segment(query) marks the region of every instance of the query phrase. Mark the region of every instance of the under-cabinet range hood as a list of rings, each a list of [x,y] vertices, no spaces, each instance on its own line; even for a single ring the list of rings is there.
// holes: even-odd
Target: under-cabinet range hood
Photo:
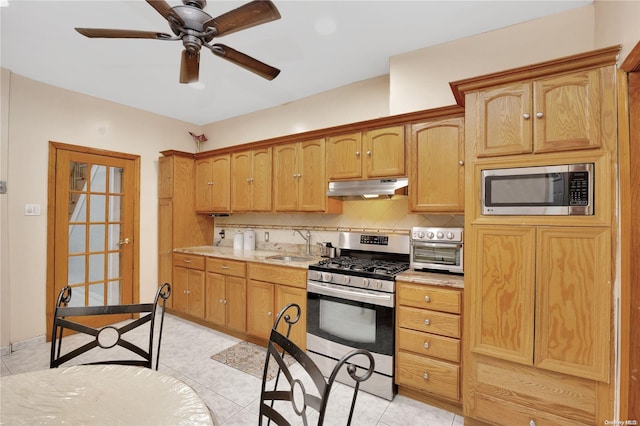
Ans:
[[[406,195],[406,189],[408,185],[408,178],[387,178],[385,179],[377,179],[346,181],[341,181],[329,182],[327,195],[334,197],[349,197],[372,198],[385,197],[389,198],[394,195]]]

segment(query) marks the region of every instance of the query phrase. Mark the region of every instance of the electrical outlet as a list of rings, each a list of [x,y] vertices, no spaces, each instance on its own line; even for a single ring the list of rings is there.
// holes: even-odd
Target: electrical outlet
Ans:
[[[269,232],[265,232],[264,234],[265,242],[269,242]]]

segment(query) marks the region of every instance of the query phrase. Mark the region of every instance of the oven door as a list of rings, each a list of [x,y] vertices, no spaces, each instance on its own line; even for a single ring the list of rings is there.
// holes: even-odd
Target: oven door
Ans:
[[[309,281],[307,285],[307,333],[347,347],[365,349],[373,353],[392,356],[394,352],[394,294],[384,293],[351,288],[334,284],[320,283]]]

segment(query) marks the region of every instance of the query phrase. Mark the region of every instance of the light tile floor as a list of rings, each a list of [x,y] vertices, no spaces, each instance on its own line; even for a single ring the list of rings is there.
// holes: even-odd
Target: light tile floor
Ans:
[[[213,360],[211,356],[239,342],[236,338],[167,314],[162,340],[160,371],[178,378],[193,387],[210,408],[218,425],[256,425],[261,384],[261,380]],[[462,426],[464,422],[462,417],[438,408],[398,395],[391,402],[360,391],[352,425],[382,426],[407,425],[442,426]],[[21,349],[1,357],[0,370],[1,376],[48,368],[50,343],[24,345]],[[325,424],[332,425],[345,425],[348,408],[343,401],[350,401],[349,387],[338,383],[332,390],[329,407]]]

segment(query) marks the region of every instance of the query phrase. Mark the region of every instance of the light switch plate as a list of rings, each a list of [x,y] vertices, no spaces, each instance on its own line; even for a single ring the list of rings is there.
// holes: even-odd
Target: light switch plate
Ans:
[[[27,216],[39,216],[40,214],[40,205],[38,204],[25,204],[24,209],[24,215]]]

